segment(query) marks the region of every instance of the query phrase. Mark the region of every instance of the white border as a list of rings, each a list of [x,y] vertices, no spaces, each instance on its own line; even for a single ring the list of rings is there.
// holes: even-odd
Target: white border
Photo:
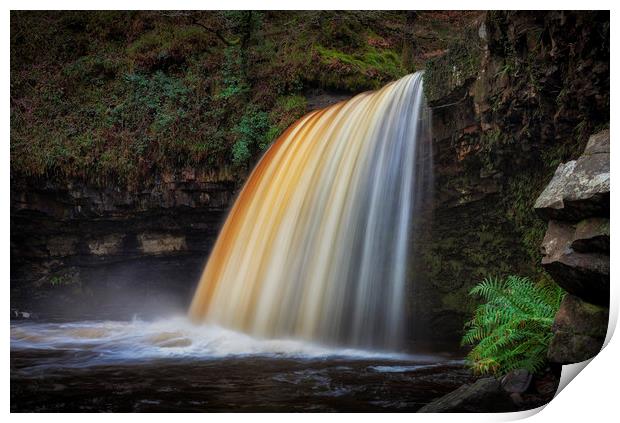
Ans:
[[[378,3],[361,0],[353,1],[320,0],[293,3],[285,0],[263,0],[259,4],[249,1],[201,1],[177,0],[173,2],[158,0],[143,1],[113,0],[57,0],[53,2],[25,0],[21,1],[8,0],[2,11],[3,36],[2,53],[3,64],[2,71],[4,96],[2,120],[6,137],[2,151],[4,165],[0,171],[2,175],[2,236],[1,257],[4,271],[5,311],[10,309],[10,291],[9,280],[10,252],[9,126],[10,122],[9,103],[9,42],[10,38],[9,9],[151,9],[261,9],[274,10],[297,9],[387,9],[403,10],[413,8],[420,10],[438,9],[457,10],[465,6],[471,10],[520,8],[533,10],[550,9],[580,10],[599,9],[611,9],[617,2],[592,0],[587,2],[570,0],[560,1],[548,1],[522,0],[518,2],[496,1],[405,1],[383,0]],[[618,290],[613,283],[616,273],[612,266],[612,306],[610,312],[610,325],[606,347],[578,376],[575,382],[568,384],[548,406],[530,412],[499,414],[417,414],[413,416],[406,414],[394,414],[376,415],[362,414],[348,415],[344,414],[322,415],[321,419],[332,421],[352,418],[362,422],[386,418],[395,421],[452,421],[457,419],[461,422],[507,421],[530,417],[532,421],[553,420],[570,421],[609,421],[618,415],[616,391],[620,374],[618,360],[620,353],[617,339],[610,338],[617,322],[619,298]],[[181,418],[187,421],[210,420],[226,421],[248,419],[261,422],[288,421],[292,417],[286,414],[221,414],[197,415],[183,414]],[[5,324],[3,332],[5,341],[2,351],[4,359],[2,386],[5,413],[9,413],[10,406],[9,339],[9,325]],[[53,414],[44,416],[29,414],[11,414],[10,418],[15,421],[28,421],[41,418],[54,422],[81,421],[84,417],[77,414]],[[170,419],[170,415],[156,414],[135,416],[127,414],[117,414],[113,418],[121,421],[145,418],[162,422]],[[563,379],[577,374],[584,366],[574,365],[563,368]],[[612,238],[611,263],[617,263],[619,243],[614,234]],[[295,420],[308,422],[320,417],[313,414],[296,414]],[[97,421],[108,421],[110,416],[103,414],[94,414],[88,418]],[[612,190],[611,215],[618,209],[618,200]],[[616,150],[612,148],[612,169],[617,169]],[[615,27],[612,23],[611,29],[612,47],[617,40]],[[616,86],[611,82],[612,98],[617,98]],[[615,56],[611,54],[611,69],[615,68]],[[611,103],[611,117],[615,116]],[[615,14],[613,9],[611,15],[612,22]]]

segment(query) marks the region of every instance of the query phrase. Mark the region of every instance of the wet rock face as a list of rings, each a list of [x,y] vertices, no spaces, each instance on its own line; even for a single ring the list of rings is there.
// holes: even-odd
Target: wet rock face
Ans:
[[[559,166],[552,180],[536,201],[536,210],[542,216],[550,220],[542,245],[542,265],[558,284],[568,292],[556,316],[553,327],[554,335],[548,351],[548,357],[551,362],[566,364],[579,362],[592,358],[602,347],[607,329],[610,286],[609,234],[609,130],[604,130],[590,137],[584,153],[576,160]]]
[[[164,302],[173,303],[182,309],[187,304],[228,209],[234,198],[235,184],[209,182],[207,177],[196,172],[184,172],[178,176],[167,175],[147,191],[130,192],[122,187],[97,188],[76,183],[11,184],[11,297],[13,306],[48,314],[59,315],[102,312],[109,316],[122,311],[109,309],[113,303],[129,313],[134,308],[156,308]]]
[[[554,333],[548,352],[549,360],[556,363],[567,364],[588,360],[593,357],[601,350],[606,334],[608,322],[608,308],[590,304],[572,295],[567,295],[564,300],[555,318],[553,327]]]

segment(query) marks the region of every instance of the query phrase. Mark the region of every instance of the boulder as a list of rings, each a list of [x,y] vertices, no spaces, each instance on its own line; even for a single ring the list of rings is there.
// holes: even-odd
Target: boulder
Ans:
[[[610,132],[608,128],[599,132],[591,136],[588,141],[587,145],[584,151],[584,155],[599,154],[610,154]]]
[[[578,236],[574,225],[552,220],[549,224],[543,241],[542,248],[543,257],[542,264],[545,269],[561,287],[570,293],[578,296],[592,303],[605,305],[609,304],[609,255],[602,253],[582,253],[577,251],[572,247],[575,241],[581,242],[578,247],[584,249],[592,249],[596,241],[588,241],[586,231],[583,227]],[[584,238],[575,240],[580,235]],[[596,236],[592,230],[590,234]]]
[[[608,308],[588,303],[573,295],[566,295],[554,320],[553,329],[554,334],[548,350],[548,359],[552,362],[562,364],[576,363],[587,360],[595,356],[601,349],[606,335],[608,322]]]
[[[513,411],[517,408],[510,396],[502,387],[499,381],[492,377],[479,379],[474,384],[467,384],[462,386],[456,390],[432,402],[421,408],[418,412],[425,413],[456,412],[500,412]]]
[[[576,160],[561,164],[557,169],[551,181],[538,198],[534,207],[539,214],[547,220],[554,219],[576,221],[593,216],[609,216],[610,165],[609,144],[610,140],[609,131],[605,130],[594,135],[590,138],[583,155]]]

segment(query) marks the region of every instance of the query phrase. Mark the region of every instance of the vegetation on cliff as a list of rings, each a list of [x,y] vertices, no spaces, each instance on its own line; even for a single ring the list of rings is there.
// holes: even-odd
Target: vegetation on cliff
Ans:
[[[275,12],[243,11],[221,12],[78,12],[17,11],[11,14],[11,166],[14,177],[61,179],[75,178],[98,184],[114,183],[136,188],[166,173],[174,173],[191,166],[212,169],[215,178],[239,180],[260,154],[283,130],[307,111],[306,97],[313,89],[352,93],[373,89],[421,67],[425,56],[446,43],[442,38],[446,28],[462,14],[414,14],[403,12]],[[416,44],[411,42],[413,29],[428,40]]]

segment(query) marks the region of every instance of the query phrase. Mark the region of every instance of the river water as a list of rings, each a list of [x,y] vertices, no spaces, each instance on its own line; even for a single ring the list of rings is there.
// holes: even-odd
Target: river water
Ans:
[[[272,340],[260,339],[214,326],[192,324],[182,316],[160,320],[43,322],[12,321],[11,326],[11,411],[282,411],[414,411],[435,398],[445,394],[472,379],[461,360],[446,354],[411,354],[330,347],[291,339]]]

